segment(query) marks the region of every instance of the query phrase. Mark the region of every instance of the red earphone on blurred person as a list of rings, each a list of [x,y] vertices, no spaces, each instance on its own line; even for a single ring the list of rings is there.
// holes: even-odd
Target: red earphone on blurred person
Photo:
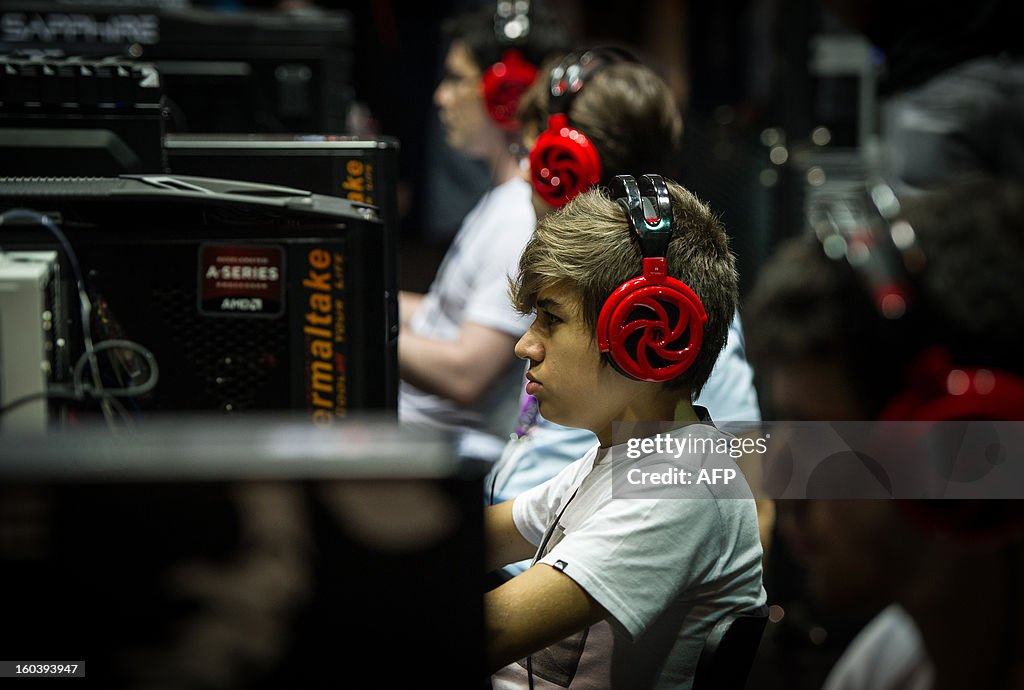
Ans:
[[[549,114],[547,129],[539,135],[529,154],[533,187],[545,202],[557,208],[563,206],[574,197],[599,182],[602,175],[602,167],[599,154],[585,133],[571,124],[568,114],[573,99],[597,71],[609,65],[626,60],[635,61],[627,52],[609,47],[573,53],[566,56],[550,73]]]
[[[483,96],[486,110],[499,127],[507,131],[514,131],[519,128],[516,116],[519,101],[522,95],[536,79],[538,68],[530,63],[516,46],[525,40],[530,31],[529,0],[498,0],[495,15],[495,34],[499,44],[507,46],[499,60],[484,70],[482,77]]]

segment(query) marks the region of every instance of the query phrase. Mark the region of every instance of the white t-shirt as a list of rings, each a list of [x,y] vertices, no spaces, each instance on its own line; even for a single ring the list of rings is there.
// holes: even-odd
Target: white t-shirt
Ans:
[[[519,496],[513,504],[513,522],[526,539],[544,550],[538,560],[567,574],[610,613],[609,618],[530,657],[535,688],[689,688],[706,637],[716,622],[726,613],[753,610],[766,602],[762,581],[762,554],[754,500],[740,473],[729,483],[696,483],[701,469],[736,467],[728,456],[712,452],[675,454],[657,453],[629,460],[626,443],[607,449],[595,448],[553,478]],[[690,484],[657,487],[629,484],[629,469],[658,473],[674,470],[690,473]],[[525,659],[499,670],[492,679],[494,689],[529,687]],[[672,439],[731,439],[710,424],[693,424],[671,431]]]
[[[884,609],[869,622],[853,640],[827,676],[823,690],[929,690],[934,685],[934,670],[926,655],[920,635],[914,622],[902,607],[894,604]]]
[[[410,326],[411,333],[436,340],[455,341],[465,323],[473,323],[495,329],[518,338],[527,330],[531,319],[518,314],[511,305],[508,288],[508,277],[517,275],[519,258],[534,229],[536,220],[531,201],[531,188],[523,179],[514,178],[489,191],[466,216]],[[425,392],[403,381],[399,391],[398,411],[400,420],[459,430],[485,430],[505,441],[514,424],[522,375],[521,364],[509,347],[509,352],[495,353],[496,357],[508,358],[509,365],[504,377],[471,408],[461,407],[451,400]]]

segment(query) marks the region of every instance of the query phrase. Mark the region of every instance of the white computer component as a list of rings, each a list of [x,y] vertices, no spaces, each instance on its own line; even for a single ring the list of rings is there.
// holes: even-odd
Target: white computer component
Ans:
[[[56,337],[55,296],[59,288],[57,251],[12,251],[0,253],[0,407],[6,411],[0,416],[0,431],[21,430],[46,430],[50,405],[46,398],[41,396],[8,409],[9,405],[25,398],[45,392],[50,381],[54,349],[65,345]]]

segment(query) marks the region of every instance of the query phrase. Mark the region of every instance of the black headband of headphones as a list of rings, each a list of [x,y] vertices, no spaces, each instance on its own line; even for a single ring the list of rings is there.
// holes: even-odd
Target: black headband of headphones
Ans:
[[[593,76],[597,72],[607,66],[621,62],[637,62],[636,57],[626,50],[615,46],[600,46],[581,52],[568,53],[551,71],[549,86],[549,113],[567,113],[572,99]]]

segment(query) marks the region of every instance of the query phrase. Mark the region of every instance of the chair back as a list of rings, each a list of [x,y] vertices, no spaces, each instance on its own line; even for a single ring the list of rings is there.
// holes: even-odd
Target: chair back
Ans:
[[[691,690],[744,690],[750,670],[757,653],[768,619],[768,607],[763,605],[760,609],[748,612],[728,614],[717,623],[709,634],[699,660]]]

